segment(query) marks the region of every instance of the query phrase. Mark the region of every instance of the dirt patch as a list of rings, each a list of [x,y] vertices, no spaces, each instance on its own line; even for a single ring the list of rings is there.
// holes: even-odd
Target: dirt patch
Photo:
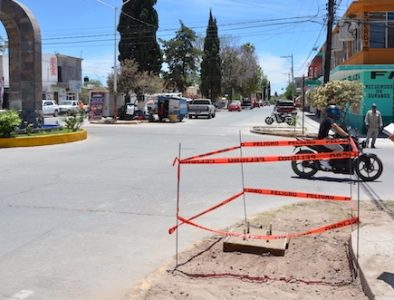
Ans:
[[[179,265],[177,269],[173,270],[175,262],[166,267],[162,268],[144,280],[127,295],[126,299],[159,299],[163,300],[184,299],[199,299],[203,300],[226,299],[367,299],[362,290],[359,280],[354,278],[349,258],[348,241],[354,226],[330,231],[320,234],[290,240],[289,247],[284,257],[264,255],[245,254],[236,252],[228,253],[223,252],[223,237],[213,236],[198,243],[191,249],[179,254]],[[336,222],[351,216],[352,210],[348,204],[323,202],[304,202],[261,213],[251,220],[251,225],[267,227],[272,222],[274,230],[284,231],[289,233],[303,231],[330,223]],[[372,204],[362,202],[362,212],[361,217],[369,223],[379,219],[383,215]],[[237,223],[233,227],[242,225]]]

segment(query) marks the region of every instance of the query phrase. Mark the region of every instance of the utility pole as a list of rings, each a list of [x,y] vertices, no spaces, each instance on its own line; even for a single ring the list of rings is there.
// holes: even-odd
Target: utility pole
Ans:
[[[115,6],[113,7],[114,9],[114,74],[113,81],[114,101],[114,111],[113,109],[114,118],[115,122],[117,119],[117,93],[118,95],[117,88],[117,41],[117,9],[119,9]]]
[[[331,64],[332,42],[332,31],[334,19],[334,12],[335,0],[328,0],[328,7],[327,24],[327,28],[326,47],[324,65],[324,84],[328,82],[330,79]]]
[[[292,96],[292,98],[293,102],[295,97],[294,92],[295,87],[294,76],[294,61],[293,54],[285,56],[281,56],[281,58],[290,58],[291,60],[291,73],[289,75],[289,84],[291,88]],[[291,83],[290,80],[290,75],[291,77]]]
[[[117,14],[118,8],[119,7],[111,5],[106,2],[102,0],[95,0],[98,2],[104,5],[113,9],[114,11],[114,64],[113,68],[114,74],[113,81],[114,87],[113,85],[114,99],[114,108],[113,112],[115,121],[117,118],[117,101],[118,87],[117,80],[118,82],[117,63],[117,24],[118,18]],[[127,0],[122,2],[122,8],[126,4],[132,0]],[[121,8],[120,14],[124,13],[123,12]]]

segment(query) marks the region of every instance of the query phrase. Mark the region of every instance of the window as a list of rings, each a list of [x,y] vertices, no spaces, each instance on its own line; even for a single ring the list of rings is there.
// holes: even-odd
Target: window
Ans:
[[[394,48],[394,12],[383,13],[373,13],[369,14],[370,26],[370,48]]]
[[[388,15],[388,48],[394,48],[394,12],[389,12]]]
[[[373,13],[369,15],[370,21],[370,48],[386,48],[386,13]]]
[[[62,67],[60,66],[58,66],[58,82],[63,82],[62,77]]]

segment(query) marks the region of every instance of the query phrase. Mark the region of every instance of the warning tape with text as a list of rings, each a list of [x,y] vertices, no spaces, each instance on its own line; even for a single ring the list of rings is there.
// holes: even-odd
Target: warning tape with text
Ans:
[[[301,161],[310,160],[318,160],[341,159],[352,158],[358,156],[358,152],[352,151],[348,151],[344,152],[337,152],[305,154],[301,154],[273,156],[247,157],[227,157],[221,158],[199,159],[187,159],[179,160],[179,164],[223,164],[246,163],[254,163],[286,161],[292,161],[303,160]]]
[[[250,193],[267,195],[298,198],[313,199],[328,201],[351,201],[351,198],[346,196],[331,195],[300,192],[279,190],[265,189],[245,188],[243,192],[238,193],[205,210],[187,219],[189,222],[216,209],[225,205],[235,200],[241,196],[246,193]],[[172,227],[168,229],[168,233],[171,234],[180,226],[185,223],[183,222],[179,224]]]
[[[275,235],[264,235],[248,234],[233,232],[228,232],[217,230],[211,229],[198,224],[192,222],[186,219],[179,216],[178,219],[182,222],[203,230],[216,234],[223,236],[228,236],[239,237],[245,239],[253,239],[270,240],[290,238],[296,238],[308,235],[314,234],[318,234],[323,233],[327,231],[337,229],[358,223],[359,221],[358,217],[354,217],[330,224],[316,228],[311,229],[303,232],[285,234]]]

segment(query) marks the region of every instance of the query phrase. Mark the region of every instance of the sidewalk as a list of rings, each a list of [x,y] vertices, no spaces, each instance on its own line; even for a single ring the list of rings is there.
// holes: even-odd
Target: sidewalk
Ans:
[[[394,220],[388,216],[384,215],[379,223],[370,223],[361,217],[361,226],[359,230],[352,232],[350,240],[350,250],[355,266],[358,266],[360,279],[365,293],[369,299],[386,300],[394,300]],[[319,124],[318,119],[310,114],[305,114],[304,123],[308,134],[318,133]],[[379,147],[386,148],[394,148],[394,144],[388,138],[378,138]]]

